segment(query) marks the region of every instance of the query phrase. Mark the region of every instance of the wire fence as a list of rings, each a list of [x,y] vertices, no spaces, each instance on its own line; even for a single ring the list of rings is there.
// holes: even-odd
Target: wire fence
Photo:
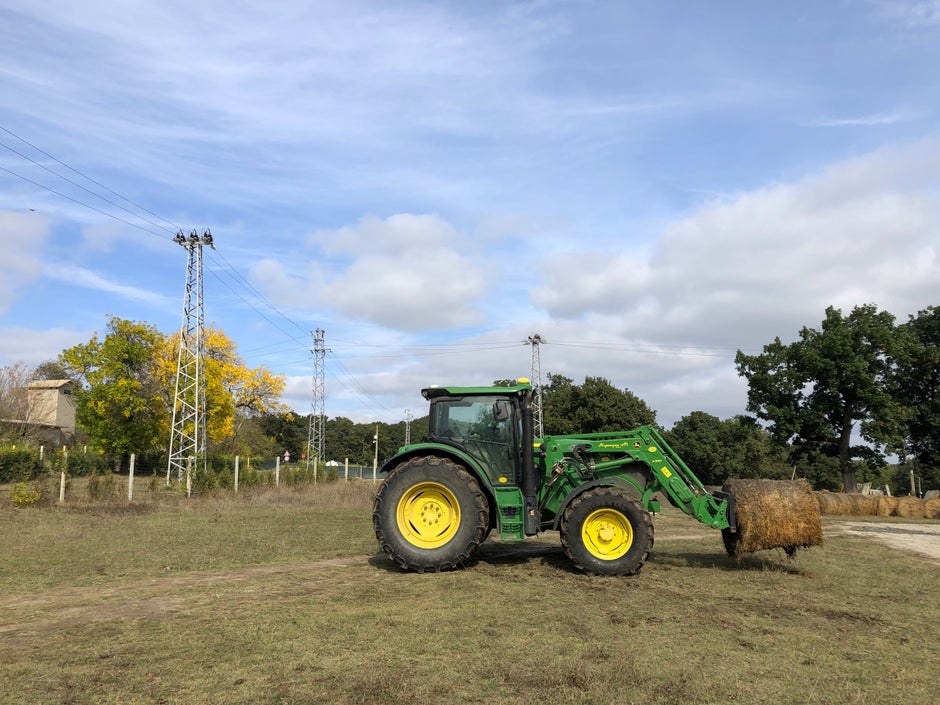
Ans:
[[[125,497],[129,503],[144,495],[170,491],[187,495],[224,491],[238,493],[240,489],[269,486],[273,487],[342,482],[381,481],[385,474],[371,465],[329,463],[283,462],[280,457],[268,458],[229,456],[209,456],[203,462],[189,461],[184,472],[170,473],[165,453],[131,454],[127,456],[108,456],[83,448],[49,450],[43,446],[34,447],[9,445],[0,449],[0,484],[9,484],[13,505],[24,506],[42,501],[64,503],[71,499],[113,499]]]

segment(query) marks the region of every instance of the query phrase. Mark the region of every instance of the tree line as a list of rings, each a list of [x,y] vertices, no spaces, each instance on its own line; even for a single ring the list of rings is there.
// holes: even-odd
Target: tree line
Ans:
[[[830,306],[819,328],[803,327],[794,341],[784,344],[778,336],[755,355],[738,350],[734,363],[748,384],[746,412],[724,420],[703,411],[690,411],[663,434],[705,484],[719,484],[729,477],[807,477],[816,488],[854,490],[858,480],[904,487],[912,470],[928,488],[940,488],[940,308],[928,307],[899,325],[891,314],[867,303],[846,314]],[[28,379],[75,379],[76,417],[83,439],[112,458],[165,448],[169,437],[178,346],[177,336],[166,336],[145,323],[109,318],[105,334],[63,351],[58,358],[29,371],[21,364],[0,368],[0,415],[8,438],[27,433],[9,419],[22,419],[23,389]],[[207,431],[209,453],[274,457],[287,451],[294,460],[306,453],[310,416],[295,413],[279,402],[285,379],[261,367],[249,370],[223,331],[210,327],[206,329]],[[655,410],[628,389],[618,389],[605,378],[589,376],[581,383],[551,372],[541,390],[545,434],[583,433],[624,430],[640,425],[657,425]],[[405,441],[406,424],[357,423],[345,417],[325,418],[325,459],[364,465],[390,458]],[[426,415],[411,422],[411,440],[420,441],[428,434]]]

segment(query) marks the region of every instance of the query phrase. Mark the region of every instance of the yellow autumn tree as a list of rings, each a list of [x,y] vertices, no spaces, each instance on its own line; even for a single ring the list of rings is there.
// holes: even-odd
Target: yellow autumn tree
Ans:
[[[235,452],[238,448],[238,434],[241,421],[252,416],[272,412],[281,412],[288,408],[278,400],[285,387],[285,378],[263,367],[249,368],[237,352],[236,346],[223,331],[213,326],[206,326],[204,330],[205,354],[203,372],[206,382],[206,432],[209,443],[222,452]],[[179,332],[167,338],[167,343],[160,352],[159,368],[163,385],[171,395],[168,401],[172,404],[179,351]]]

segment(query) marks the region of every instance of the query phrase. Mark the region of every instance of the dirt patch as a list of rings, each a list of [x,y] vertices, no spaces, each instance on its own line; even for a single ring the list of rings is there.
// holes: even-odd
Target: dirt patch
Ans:
[[[860,536],[876,540],[896,549],[916,554],[940,566],[940,524],[914,524],[855,522],[837,522],[827,527],[827,531],[845,535]]]

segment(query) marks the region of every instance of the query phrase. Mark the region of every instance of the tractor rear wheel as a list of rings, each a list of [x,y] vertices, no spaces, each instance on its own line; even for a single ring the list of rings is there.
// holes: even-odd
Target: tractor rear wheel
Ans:
[[[566,553],[578,569],[593,575],[632,575],[639,571],[648,557],[653,545],[653,526],[649,513],[643,505],[619,489],[608,487],[599,487],[585,492],[574,500],[564,512],[560,526],[561,542]]]
[[[448,570],[464,566],[484,539],[489,527],[489,505],[476,479],[462,466],[449,459],[435,456],[414,457],[388,472],[375,498],[373,508],[373,524],[377,539],[385,553],[402,568],[419,572]]]

